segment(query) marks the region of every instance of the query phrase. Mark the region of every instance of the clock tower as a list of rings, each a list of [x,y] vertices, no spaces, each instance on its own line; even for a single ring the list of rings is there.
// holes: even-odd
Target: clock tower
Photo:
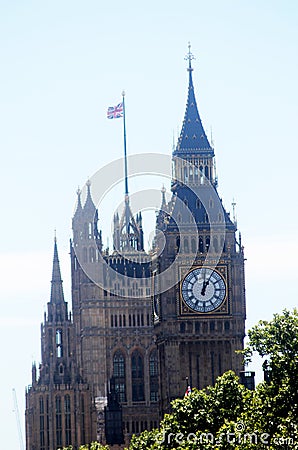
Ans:
[[[156,234],[152,267],[153,273],[153,306],[154,328],[159,357],[160,377],[160,411],[161,415],[169,411],[171,400],[183,396],[188,385],[199,388],[214,384],[217,377],[227,370],[234,370],[237,374],[243,369],[241,356],[235,351],[242,349],[245,332],[245,302],[244,257],[240,234],[237,236],[236,224],[225,210],[217,191],[217,181],[215,171],[214,150],[205,133],[197,107],[192,77],[192,55],[189,48],[187,56],[189,81],[187,102],[183,124],[176,148],[173,153],[173,172],[170,200],[166,201],[164,189],[162,204],[157,217]]]

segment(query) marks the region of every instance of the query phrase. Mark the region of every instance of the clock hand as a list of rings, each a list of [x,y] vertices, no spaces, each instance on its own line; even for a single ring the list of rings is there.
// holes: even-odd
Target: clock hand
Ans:
[[[205,296],[206,289],[209,283],[209,279],[206,283],[206,281],[203,281],[203,286],[201,291],[201,295],[204,296]]]
[[[215,269],[213,269],[213,270],[207,281],[204,280],[203,283],[203,285],[201,293],[202,296],[205,296],[207,286],[209,285],[209,282],[213,274]],[[205,280],[205,275],[204,278]]]
[[[203,286],[201,291],[201,295],[204,296],[206,291],[206,289],[209,283],[209,279],[206,283],[206,268],[204,271],[204,275]]]

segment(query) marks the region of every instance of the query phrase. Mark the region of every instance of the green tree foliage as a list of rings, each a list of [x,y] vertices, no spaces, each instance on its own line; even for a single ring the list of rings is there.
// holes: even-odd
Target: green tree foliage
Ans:
[[[109,448],[108,446],[104,446],[97,442],[92,442],[91,444],[87,444],[79,447],[79,450],[109,450]],[[73,450],[73,447],[71,446],[67,446],[69,447],[65,447],[61,450]]]
[[[231,371],[218,378],[215,386],[202,390],[195,390],[188,396],[183,399],[177,399],[172,404],[172,413],[165,416],[160,425],[160,429],[142,433],[139,437],[134,437],[131,442],[129,450],[163,450],[167,449],[188,450],[219,450],[234,449],[241,450],[264,449],[268,450],[285,449],[298,449],[298,411],[297,407],[298,385],[298,313],[295,308],[292,313],[286,310],[281,314],[275,314],[271,322],[261,321],[248,332],[249,342],[247,347],[243,352],[245,361],[249,362],[254,351],[266,359],[265,367],[268,374],[268,380],[258,385],[255,391],[250,391],[240,384],[237,376]]]
[[[294,309],[293,313],[286,310],[281,315],[275,314],[271,322],[261,321],[248,332],[249,339],[249,343],[247,347],[244,351],[245,361],[250,362],[254,350],[259,353],[259,355],[266,358],[263,367],[268,373],[268,377],[277,390],[280,385],[287,384],[293,396],[293,406],[297,414],[298,386],[297,368],[298,366],[298,310]]]
[[[155,430],[149,432],[143,433],[138,437],[134,437],[130,444],[129,450],[174,449],[203,449],[214,448],[214,446],[208,447],[208,443],[213,445],[217,434],[223,425],[230,421],[236,421],[238,416],[246,409],[246,406],[252,396],[252,392],[248,390],[240,384],[238,378],[233,372],[229,371],[217,380],[216,385],[207,389],[199,390],[194,389],[191,394],[182,399],[178,399],[172,402],[172,413],[165,416],[160,425],[159,431]]]
[[[271,440],[276,441],[279,437],[281,443],[285,437],[293,438],[297,446],[281,446],[278,442],[273,448],[298,448],[298,310],[294,308],[293,313],[285,309],[282,314],[275,314],[270,322],[266,321],[261,321],[248,332],[249,340],[248,346],[243,352],[246,363],[250,361],[254,350],[265,359],[263,367],[267,374],[267,383],[262,383],[258,386],[254,397],[253,412],[254,418],[247,418],[247,423],[251,426],[257,426],[269,433]]]

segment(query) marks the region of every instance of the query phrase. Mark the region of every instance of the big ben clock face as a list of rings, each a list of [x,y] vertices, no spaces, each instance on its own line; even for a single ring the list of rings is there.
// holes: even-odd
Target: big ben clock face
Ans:
[[[217,271],[211,268],[205,267],[192,269],[185,277],[181,286],[181,292],[183,300],[190,309],[196,312],[203,313],[208,313],[215,310],[222,305],[226,297],[226,284],[222,275]]]

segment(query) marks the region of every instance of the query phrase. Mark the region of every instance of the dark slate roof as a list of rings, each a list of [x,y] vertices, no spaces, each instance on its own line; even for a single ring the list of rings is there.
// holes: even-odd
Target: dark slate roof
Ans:
[[[189,73],[189,80],[187,104],[182,128],[176,149],[173,153],[175,156],[182,156],[186,154],[201,153],[204,155],[213,156],[214,152],[209,142],[203,127],[198,110],[194,90],[192,78],[192,70],[191,65],[188,69]]]
[[[176,201],[174,196],[174,207],[169,218],[167,226],[169,231],[179,231],[179,226],[183,226],[188,225],[192,227],[196,224],[198,231],[203,230],[210,229],[210,223],[221,224],[227,229],[236,231],[235,225],[231,220],[228,213],[225,210],[216,190],[211,187],[196,188],[198,189],[195,193],[195,188],[192,189],[185,185],[178,185],[176,199]],[[208,213],[206,210],[202,202],[204,199],[205,204],[208,205],[208,199],[212,199],[214,206],[212,207],[208,207]],[[222,215],[221,219],[219,219],[219,215]]]
[[[116,278],[116,273],[130,277],[132,282],[134,278],[144,278],[150,277],[150,262],[148,261],[142,262],[134,261],[127,259],[121,255],[111,255],[106,258],[106,262],[113,270],[109,274]]]

